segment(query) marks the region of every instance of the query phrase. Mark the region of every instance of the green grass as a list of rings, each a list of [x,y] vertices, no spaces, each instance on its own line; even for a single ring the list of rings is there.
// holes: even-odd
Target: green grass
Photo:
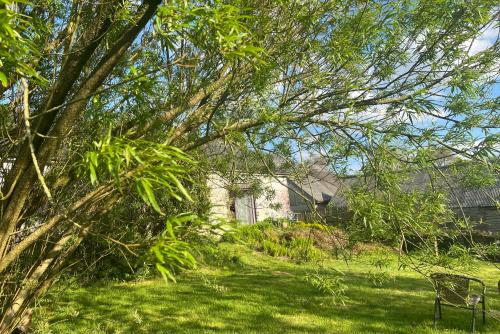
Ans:
[[[388,268],[391,280],[381,287],[375,287],[367,278],[367,272],[378,270],[371,263],[374,256],[366,255],[355,258],[347,265],[342,260],[325,262],[325,267],[334,267],[343,271],[349,300],[345,306],[333,304],[333,296],[325,295],[304,281],[305,274],[315,269],[313,264],[297,264],[251,251],[241,246],[227,245],[240,254],[241,266],[225,268],[203,268],[183,274],[177,284],[166,285],[161,279],[135,283],[103,283],[83,288],[58,289],[41,302],[36,311],[35,328],[38,333],[243,333],[466,333],[470,325],[471,311],[443,307],[443,319],[439,324],[438,331],[432,330],[433,298],[432,286],[424,278],[409,270],[398,271],[394,256]],[[490,309],[485,328],[478,320],[478,332],[500,333],[500,297],[495,287],[499,276],[498,269],[481,263],[476,271],[487,283],[487,302]]]

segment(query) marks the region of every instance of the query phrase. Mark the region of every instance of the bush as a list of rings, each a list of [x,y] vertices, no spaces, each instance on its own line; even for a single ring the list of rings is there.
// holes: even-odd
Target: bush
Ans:
[[[479,258],[483,260],[485,260],[493,262],[500,262],[500,243],[482,244],[478,243],[474,245],[473,250],[474,254]]]
[[[222,241],[235,243],[240,242],[245,244],[249,247],[275,257],[285,257],[301,262],[319,260],[324,254],[322,250],[315,246],[316,240],[312,232],[319,232],[308,226],[302,226],[298,224],[289,225],[284,223],[284,219],[281,223],[281,227],[276,223],[269,219],[253,225],[244,225],[223,236]]]
[[[267,254],[272,256],[277,257],[287,256],[288,252],[286,248],[282,245],[271,240],[263,240],[262,243],[262,250]]]
[[[250,245],[251,246],[258,246],[265,238],[264,232],[266,225],[257,224],[253,225],[245,225],[239,226],[227,233],[225,233],[221,239],[222,242],[226,242],[235,243],[242,242]]]
[[[288,250],[288,254],[290,258],[300,261],[304,261],[304,262],[316,260],[320,259],[322,255],[321,251],[313,245],[313,240],[310,238],[301,238],[299,237],[290,241]]]

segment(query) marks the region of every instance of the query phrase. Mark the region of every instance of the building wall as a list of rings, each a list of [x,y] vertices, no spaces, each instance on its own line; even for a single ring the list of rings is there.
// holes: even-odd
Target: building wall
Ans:
[[[288,218],[290,214],[290,209],[289,190],[287,187],[287,178],[283,176],[272,177],[262,176],[261,180],[264,190],[263,194],[255,198],[256,214],[257,222],[268,218]]]
[[[468,207],[461,209],[463,210],[457,209],[454,210],[459,217],[462,216],[462,210],[464,215],[468,217],[472,222],[476,222],[482,221],[483,223],[476,226],[477,230],[483,230],[493,232],[500,232],[500,211],[495,207]]]
[[[217,175],[213,174],[208,177],[207,184],[210,190],[209,193],[209,199],[211,204],[211,208],[210,213],[213,218],[218,218],[231,219],[232,214],[229,208],[230,200],[229,192],[226,187],[227,185],[224,179]]]
[[[289,193],[287,186],[287,178],[279,176],[275,178],[267,176],[255,176],[259,178],[264,192],[254,197],[256,222],[269,218],[284,218],[289,217],[290,213]],[[231,212],[230,205],[235,202],[231,197],[227,188],[228,184],[226,180],[214,174],[209,176],[207,184],[210,190],[209,197],[211,204],[211,216],[215,218],[234,219],[234,213]]]

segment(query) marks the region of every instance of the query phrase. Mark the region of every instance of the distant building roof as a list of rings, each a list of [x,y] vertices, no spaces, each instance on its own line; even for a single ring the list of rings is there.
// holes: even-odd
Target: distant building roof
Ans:
[[[340,177],[329,168],[327,159],[320,156],[312,157],[302,165],[291,168],[285,160],[275,155],[268,154],[264,156],[269,164],[269,168],[276,174],[286,176],[293,184],[294,189],[301,192],[317,204],[329,204],[338,208],[343,208],[347,207],[345,192],[354,185],[372,180],[374,178],[357,176]],[[500,199],[500,177],[496,185],[483,188],[469,188],[461,186],[459,182],[452,177],[448,178],[448,166],[440,167],[443,177],[439,180],[434,180],[436,186],[445,187],[449,192],[449,206],[453,208],[464,207],[494,207]],[[432,182],[428,171],[421,171],[413,174],[401,187],[407,191],[418,189],[424,189]],[[236,151],[235,156],[239,158],[235,162],[235,168],[243,170],[250,165],[257,171],[256,165],[262,167],[262,161],[258,159],[248,159],[242,151]],[[229,152],[224,142],[216,140],[205,147],[205,152],[209,155],[219,155],[226,156]],[[293,170],[306,168],[305,176],[294,176]]]
[[[448,191],[448,206],[452,208],[489,207],[496,206],[496,202],[500,200],[500,179],[497,175],[497,183],[491,186],[479,187],[463,186],[457,176],[450,176],[449,177],[446,166],[441,169],[443,177],[439,180],[435,180],[436,186],[443,187]],[[413,174],[415,175],[407,182],[403,188],[407,190],[416,189],[422,189],[430,183],[430,177],[429,173],[424,171]]]
[[[497,185],[483,188],[475,189],[471,189],[457,188],[451,189],[449,199],[449,203],[450,207],[489,207],[496,206],[497,202],[500,201],[500,184],[497,183]]]
[[[324,170],[318,173],[313,170],[307,177],[300,181],[294,181],[297,185],[317,203],[331,203],[334,207],[343,208],[348,206],[344,192],[357,183],[366,182],[366,179],[359,177],[338,178],[334,173]],[[491,207],[495,207],[500,199],[500,178],[496,185],[479,188],[475,188],[460,186],[456,182],[448,181],[439,182],[443,187],[447,187],[449,192],[448,204],[450,208]],[[430,183],[430,177],[428,173],[424,172],[414,173],[414,176],[401,187],[406,190],[423,189]]]

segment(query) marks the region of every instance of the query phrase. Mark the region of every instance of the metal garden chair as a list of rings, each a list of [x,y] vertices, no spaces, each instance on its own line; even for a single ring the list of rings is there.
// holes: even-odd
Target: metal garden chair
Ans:
[[[434,327],[436,327],[437,320],[442,318],[441,306],[450,306],[467,309],[472,311],[472,320],[471,329],[473,333],[475,332],[476,312],[479,303],[482,305],[482,318],[484,325],[486,320],[485,297],[485,285],[481,280],[466,276],[443,273],[434,273],[431,276],[436,293],[436,297],[434,307]],[[471,289],[470,281],[479,283],[480,291],[476,292]]]

